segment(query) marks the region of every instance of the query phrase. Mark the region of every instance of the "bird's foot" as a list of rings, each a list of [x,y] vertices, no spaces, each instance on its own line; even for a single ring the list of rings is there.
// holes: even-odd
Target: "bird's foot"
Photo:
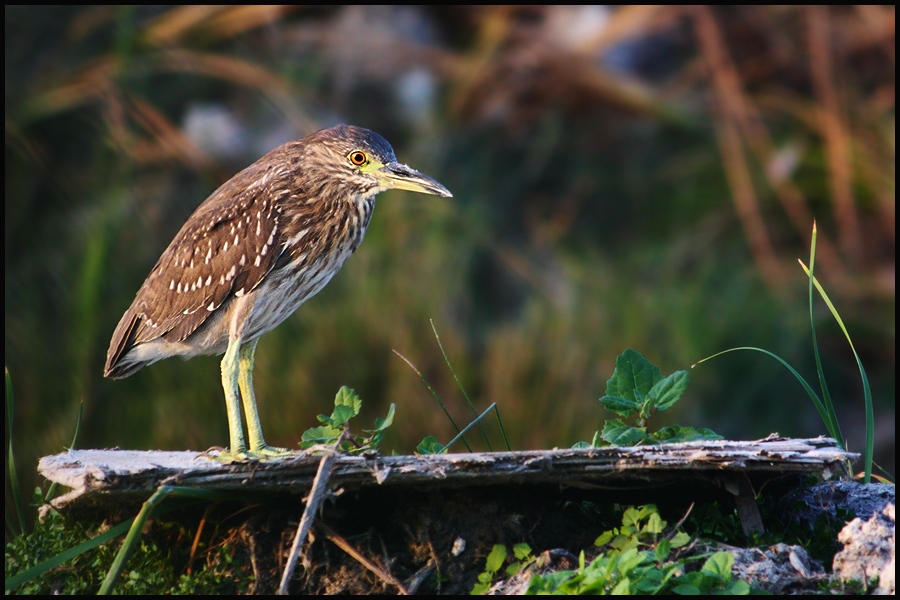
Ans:
[[[281,458],[291,456],[297,453],[299,451],[294,451],[287,448],[277,447],[267,445],[263,445],[249,451],[249,454],[263,460],[274,458]]]
[[[226,463],[256,461],[263,461],[292,456],[297,452],[283,448],[264,445],[260,447],[252,450],[241,449],[236,452],[226,449],[219,448],[208,450],[208,455],[219,462]]]

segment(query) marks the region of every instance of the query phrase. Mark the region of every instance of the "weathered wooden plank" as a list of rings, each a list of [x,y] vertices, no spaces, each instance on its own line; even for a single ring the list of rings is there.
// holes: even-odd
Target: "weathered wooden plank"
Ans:
[[[493,485],[515,483],[554,483],[573,487],[596,488],[649,487],[668,481],[697,477],[716,479],[735,494],[740,496],[735,476],[747,474],[780,476],[789,473],[816,473],[827,477],[845,472],[845,466],[859,456],[840,449],[832,438],[789,439],[773,437],[755,441],[708,441],[649,446],[401,456],[337,456],[330,481],[331,486],[352,489],[365,486],[422,484],[441,485]],[[99,500],[101,494],[106,502],[117,496],[143,501],[162,484],[217,489],[305,494],[310,488],[320,457],[314,454],[300,453],[293,457],[261,462],[219,463],[206,453],[184,452],[105,450],[75,450],[42,458],[37,469],[45,478],[73,489],[53,503],[58,507]]]

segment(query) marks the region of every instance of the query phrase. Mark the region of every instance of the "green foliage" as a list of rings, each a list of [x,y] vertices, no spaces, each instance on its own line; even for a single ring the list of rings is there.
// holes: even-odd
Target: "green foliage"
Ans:
[[[336,395],[334,401],[335,408],[330,416],[320,414],[317,418],[322,425],[318,427],[308,429],[301,436],[300,448],[307,449],[318,444],[334,444],[339,442],[339,448],[346,452],[355,453],[378,448],[383,438],[385,430],[392,424],[395,412],[395,404],[391,404],[385,417],[376,419],[374,429],[362,431],[369,435],[354,435],[349,432],[349,420],[358,415],[362,406],[362,399],[351,389],[343,385]]]
[[[46,518],[36,523],[33,531],[27,535],[20,535],[5,545],[5,579],[9,580],[13,576],[38,565],[87,540],[90,536],[79,523],[66,522],[58,513],[52,513]],[[28,580],[13,591],[18,594],[70,594],[95,592],[106,573],[106,568],[113,561],[114,552],[107,545],[75,557],[71,562],[39,577]]]
[[[605,532],[597,538],[595,545],[604,549],[588,563],[584,550],[579,555],[578,568],[532,575],[527,594],[710,594],[747,595],[751,589],[746,582],[734,579],[732,575],[733,557],[725,551],[697,556],[686,556],[690,537],[686,533],[674,530],[666,534],[666,523],[660,516],[655,506],[649,505],[639,508],[628,508],[623,515],[621,526]],[[485,570],[472,590],[472,594],[483,594],[488,590],[507,558],[506,547],[497,544],[487,558]],[[516,546],[515,559],[505,571],[511,576],[527,568],[541,567],[540,561],[531,555],[531,547],[521,544]],[[689,570],[689,565],[705,558],[700,570]]]
[[[500,543],[493,547],[486,560],[485,571],[478,576],[478,581],[470,592],[474,595],[485,595],[493,584],[495,577],[506,561],[508,553],[506,547]],[[538,558],[532,555],[532,551],[529,545],[525,543],[519,543],[512,548],[515,559],[505,570],[506,575],[512,577],[537,562]]]
[[[195,561],[189,573],[184,572],[184,565],[189,558],[193,533],[174,523],[167,523],[159,533],[166,543],[144,539],[129,565],[129,569],[118,581],[118,589],[129,594],[221,594],[246,593],[252,580],[252,571],[248,563],[233,555],[232,548],[225,544],[206,549],[201,543],[200,550],[205,556],[205,561]],[[10,578],[88,541],[98,533],[77,522],[68,521],[55,512],[35,524],[32,534],[19,536],[5,546],[5,579]],[[17,594],[91,594],[97,592],[116,554],[115,544],[104,544],[79,554],[60,565],[24,582],[12,591]]]
[[[617,357],[613,374],[607,383],[606,394],[599,400],[606,409],[624,417],[635,416],[636,425],[630,425],[620,419],[607,420],[590,445],[582,441],[574,447],[598,446],[597,435],[608,444],[622,446],[722,439],[719,435],[709,429],[673,425],[664,427],[656,432],[648,433],[647,422],[654,413],[668,410],[679,400],[686,389],[689,381],[689,373],[683,369],[664,377],[657,366],[651,363],[635,350],[628,349]]]
[[[728,552],[717,552],[708,558],[699,571],[688,573],[676,578],[673,583],[672,591],[677,594],[685,595],[712,594],[747,595],[750,591],[750,587],[745,581],[733,580],[731,570],[735,558]]]

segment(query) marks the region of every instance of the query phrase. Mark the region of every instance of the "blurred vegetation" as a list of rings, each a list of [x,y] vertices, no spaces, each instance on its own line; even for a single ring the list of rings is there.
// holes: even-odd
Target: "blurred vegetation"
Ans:
[[[619,352],[633,347],[669,373],[729,346],[752,345],[772,350],[812,377],[805,278],[795,259],[806,256],[813,218],[819,222],[818,276],[841,311],[869,373],[876,402],[876,461],[893,471],[895,370],[895,7],[440,7],[102,6],[6,7],[5,356],[16,392],[16,451],[23,475],[31,473],[37,457],[62,450],[71,437],[80,398],[86,402],[81,438],[84,447],[202,449],[228,441],[217,357],[164,361],[120,382],[101,378],[110,333],[159,255],[195,207],[224,180],[278,144],[340,121],[370,127],[392,142],[400,160],[438,179],[455,194],[447,201],[394,192],[381,195],[366,241],[329,286],[259,344],[255,381],[268,442],[293,447],[344,384],[367,399],[363,420],[370,423],[394,402],[398,409],[384,448],[409,453],[427,433],[448,442],[452,431],[420,379],[391,349],[411,360],[464,422],[467,409],[430,330],[431,318],[466,391],[482,408],[497,401],[514,448],[565,446],[590,437],[606,417],[598,401]],[[691,391],[667,418],[737,438],[824,433],[819,417],[789,373],[761,357],[735,353],[694,370]],[[852,354],[822,305],[819,338],[833,395],[851,451],[863,449],[862,392]]]

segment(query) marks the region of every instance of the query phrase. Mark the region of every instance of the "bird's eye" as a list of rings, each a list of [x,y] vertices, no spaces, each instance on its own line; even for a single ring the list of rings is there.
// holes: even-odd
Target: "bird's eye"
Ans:
[[[358,166],[362,166],[368,162],[368,156],[363,152],[358,150],[354,150],[347,156],[353,165]]]

